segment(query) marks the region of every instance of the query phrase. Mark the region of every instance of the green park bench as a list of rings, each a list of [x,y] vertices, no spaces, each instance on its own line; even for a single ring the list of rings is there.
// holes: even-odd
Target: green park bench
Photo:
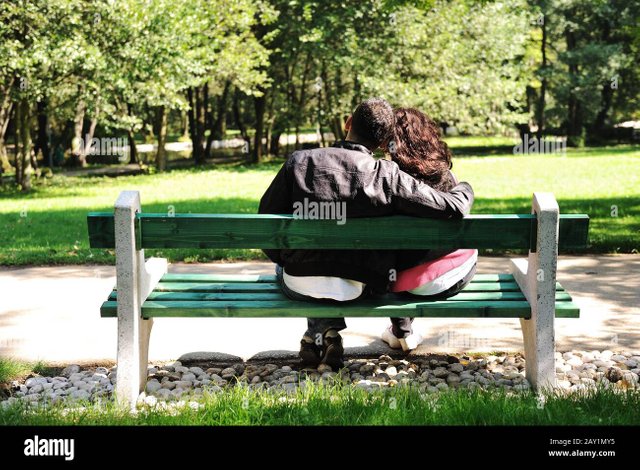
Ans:
[[[532,214],[469,215],[460,220],[441,220],[399,216],[348,219],[346,224],[338,225],[335,220],[302,220],[290,215],[218,214],[163,214],[142,212],[138,191],[123,191],[116,202],[114,213],[88,213],[90,248],[115,248],[117,286],[100,308],[102,317],[118,317],[117,377],[116,394],[118,401],[134,404],[146,381],[149,341],[153,317],[465,317],[519,318],[523,331],[527,377],[534,387],[551,387],[555,385],[555,360],[554,317],[577,318],[580,310],[569,294],[556,280],[557,250],[573,250],[587,246],[588,215],[572,214],[561,215],[553,193],[534,193]],[[166,248],[347,249],[455,249],[460,248],[529,249],[528,259],[511,259],[510,273],[478,274],[461,293],[446,300],[429,301],[399,299],[391,296],[342,305],[313,303],[289,300],[280,291],[274,275],[209,274],[168,274],[166,259],[144,257],[144,248]]]

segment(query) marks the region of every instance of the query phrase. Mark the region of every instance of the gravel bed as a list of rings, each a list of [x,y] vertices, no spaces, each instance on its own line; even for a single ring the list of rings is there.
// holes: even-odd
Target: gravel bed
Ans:
[[[376,359],[355,359],[347,361],[343,369],[336,371],[325,365],[310,369],[298,369],[287,365],[238,363],[225,367],[189,367],[179,362],[155,365],[148,368],[148,379],[145,391],[139,397],[139,402],[153,405],[159,402],[178,401],[197,398],[203,394],[220,392],[226,388],[242,385],[251,389],[268,389],[293,392],[311,382],[328,385],[343,384],[370,391],[399,387],[414,387],[424,393],[435,393],[450,389],[481,389],[502,388],[516,392],[529,390],[531,386],[525,377],[525,359],[519,354],[469,356],[462,355],[415,359],[415,362],[383,355]],[[17,401],[32,403],[79,403],[104,401],[111,399],[117,378],[117,368],[98,367],[84,370],[79,365],[69,365],[56,377],[33,376],[11,384],[9,398],[0,402],[0,406],[5,407]],[[570,392],[584,390],[601,384],[622,388],[638,388],[640,372],[640,352],[636,351],[575,351],[556,354],[556,372],[558,389]]]

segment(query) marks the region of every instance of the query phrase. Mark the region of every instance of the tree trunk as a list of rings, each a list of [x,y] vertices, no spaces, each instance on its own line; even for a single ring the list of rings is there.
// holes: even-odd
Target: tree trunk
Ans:
[[[210,129],[213,120],[209,104],[209,85],[207,81],[203,87],[201,96],[200,107],[199,124],[201,132],[201,140],[204,147],[202,153],[202,163],[204,163],[209,156],[206,148],[205,141],[205,133],[207,129]]]
[[[6,131],[8,127],[13,105],[8,99],[8,93],[7,95],[7,103],[0,103],[0,174],[10,171],[12,167],[10,163],[6,149],[5,140]]]
[[[86,161],[83,156],[84,152],[83,147],[87,145],[87,143],[82,141],[82,134],[85,111],[85,101],[79,100],[76,106],[76,111],[74,119],[74,131],[72,145],[72,155],[75,159],[75,163],[82,167],[86,167]]]
[[[38,125],[37,136],[34,149],[35,156],[39,151],[42,155],[44,165],[50,168],[53,168],[52,156],[49,141],[49,123],[47,105],[47,99],[45,97],[37,103],[37,119]]]
[[[129,147],[129,151],[130,155],[129,163],[139,163],[136,144],[135,143],[135,135],[132,129],[128,129],[127,131],[127,135]]]
[[[135,143],[135,137],[134,130],[131,126],[127,130],[127,136],[129,145],[130,155],[129,163],[139,163],[139,161],[136,144]],[[134,116],[132,111],[133,107],[130,103],[127,103],[127,112],[129,116]]]
[[[162,172],[166,170],[167,162],[166,152],[165,147],[166,142],[167,126],[167,110],[165,106],[161,106],[158,110],[158,124],[157,128],[158,136],[158,144],[156,156],[156,164],[158,171]]]
[[[91,120],[88,132],[86,136],[86,141],[82,151],[81,160],[86,163],[86,157],[91,146],[91,145],[97,124],[97,119],[94,115]],[[97,116],[98,114],[98,109],[96,109],[95,114]]]
[[[200,165],[204,163],[204,150],[203,146],[204,142],[203,138],[204,130],[204,118],[203,99],[201,90],[197,87],[188,89],[188,93],[190,105],[189,124],[191,136],[193,157],[196,165]]]
[[[213,124],[212,133],[214,140],[222,140],[226,133],[226,117],[228,97],[230,88],[230,82],[226,81],[224,89],[222,95],[218,98],[217,103],[217,107],[216,118]]]
[[[236,88],[234,93],[233,102],[233,109],[234,119],[240,131],[242,137],[245,142],[245,147],[243,148],[243,152],[245,159],[249,159],[251,154],[251,146],[249,137],[247,129],[244,122],[242,118],[242,112],[240,106],[240,91]]]
[[[225,84],[222,95],[216,98],[216,107],[215,118],[212,122],[209,128],[210,132],[206,144],[206,155],[210,157],[212,142],[215,140],[223,140],[226,133],[226,117],[228,97],[230,88],[230,83],[228,80]],[[213,109],[211,114],[213,117]]]
[[[192,155],[195,160],[195,151],[196,153],[195,144],[195,133],[196,127],[195,120],[195,103],[194,92],[192,87],[187,89],[187,97],[189,105],[189,110],[187,111],[188,123],[189,136],[191,140],[192,144]]]
[[[543,16],[542,33],[541,51],[542,55],[542,62],[541,66],[542,76],[539,100],[538,102],[537,117],[537,122],[538,126],[537,135],[538,140],[542,139],[545,127],[545,115],[546,99],[547,79],[546,75],[547,69],[547,58],[546,54],[547,36],[547,26],[546,24],[548,20],[546,16]]]
[[[182,136],[183,140],[185,140],[189,139],[189,125],[188,112],[186,111],[181,111],[181,122]]]
[[[582,137],[582,115],[581,104],[576,94],[574,84],[578,74],[578,66],[573,59],[569,65],[569,78],[571,85],[568,102],[567,125],[567,145],[575,147],[581,147],[584,143]],[[565,34],[567,52],[573,51],[576,47],[576,39],[575,32],[568,29]],[[572,8],[567,15],[568,20],[574,16],[574,12]]]
[[[302,123],[302,119],[304,115],[304,108],[306,100],[306,95],[308,78],[311,70],[312,62],[312,57],[310,51],[306,57],[300,89],[300,92],[297,104],[297,111],[295,117],[295,127],[296,139],[295,148],[297,151],[300,147],[300,128]]]
[[[26,98],[23,98],[18,104],[16,112],[16,181],[23,192],[27,192],[31,190],[31,176],[32,172],[31,159],[32,148],[30,130],[30,107]]]
[[[264,130],[264,119],[266,103],[265,89],[260,89],[263,93],[262,96],[254,97],[255,123],[255,129],[254,144],[252,160],[255,163],[260,163],[263,156],[263,146],[262,142]]]

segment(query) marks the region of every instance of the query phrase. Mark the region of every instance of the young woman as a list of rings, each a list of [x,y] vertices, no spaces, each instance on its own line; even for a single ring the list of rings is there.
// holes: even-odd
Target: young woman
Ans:
[[[393,141],[389,144],[388,149],[393,161],[399,165],[400,169],[437,190],[447,192],[456,185],[457,181],[451,171],[452,165],[451,153],[446,143],[441,139],[440,130],[436,123],[423,113],[418,110],[410,108],[399,108],[395,110],[396,122]],[[460,249],[454,251],[420,250],[405,250],[397,252],[396,268],[398,272],[396,280],[391,287],[391,291],[425,298],[440,299],[450,297],[460,292],[472,279],[476,271],[477,249]],[[382,338],[390,347],[407,351],[416,348],[422,340],[422,336],[412,330],[412,318],[391,318],[391,325],[382,333]]]

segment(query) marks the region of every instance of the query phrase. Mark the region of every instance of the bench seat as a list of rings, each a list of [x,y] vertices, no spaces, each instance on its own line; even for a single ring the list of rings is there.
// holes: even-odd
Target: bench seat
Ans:
[[[142,305],[142,318],[163,317],[375,317],[466,317],[531,318],[531,308],[512,274],[477,274],[469,285],[460,293],[445,300],[425,301],[418,298],[404,298],[391,294],[373,299],[342,305],[334,303],[313,303],[290,300],[281,292],[274,275],[250,275],[228,274],[220,275],[198,274],[165,274]],[[556,282],[556,294],[555,315],[559,318],[579,318],[579,308],[561,285]],[[117,317],[117,291],[115,288],[101,307],[101,317]]]

